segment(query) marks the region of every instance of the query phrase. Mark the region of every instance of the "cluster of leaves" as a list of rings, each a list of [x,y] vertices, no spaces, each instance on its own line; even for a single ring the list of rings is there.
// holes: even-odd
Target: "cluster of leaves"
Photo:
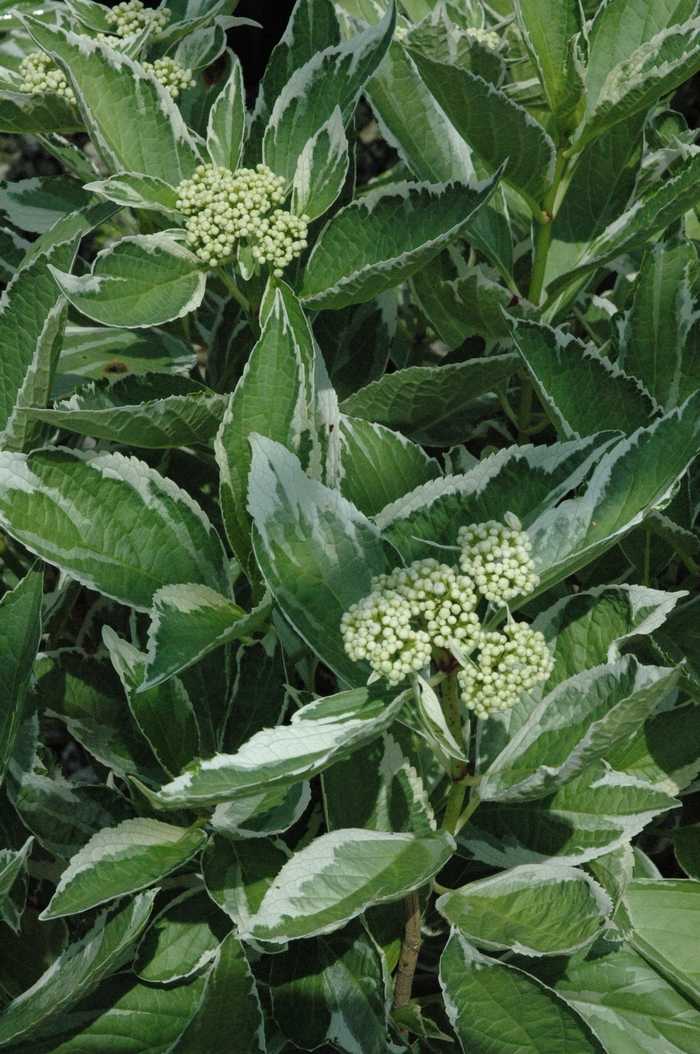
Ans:
[[[23,1],[2,6],[0,131],[35,134],[65,174],[0,184],[0,269],[7,284],[0,305],[0,1048],[32,1054],[292,1054],[293,1050],[374,1054],[462,1049],[472,1054],[685,1054],[700,1049],[700,838],[696,781],[700,770],[699,485],[700,152],[671,95],[700,68],[700,22],[693,0],[401,0],[299,0],[248,113],[239,61],[225,45],[236,0],[172,0],[166,28],[115,44],[104,7],[90,0],[49,0],[40,11]],[[486,722],[445,707],[425,677],[390,686],[344,651],[341,616],[370,592],[372,578],[457,544],[460,527],[514,514],[529,534],[539,586],[510,607],[543,635],[555,661],[547,681]],[[243,244],[212,271],[188,248],[177,187],[207,163],[229,171],[264,164],[282,181],[290,214],[309,217],[308,248],[276,277]],[[400,161],[368,186],[356,187],[352,117],[363,95]],[[74,95],[21,91],[20,65],[38,49],[62,72]],[[145,65],[164,57],[195,73],[176,101]],[[423,936],[411,993],[411,957]],[[482,606],[494,629],[504,613]]]

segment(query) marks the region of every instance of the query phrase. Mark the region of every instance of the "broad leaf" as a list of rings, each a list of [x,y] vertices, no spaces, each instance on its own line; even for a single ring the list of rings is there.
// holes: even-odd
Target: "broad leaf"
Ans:
[[[341,419],[340,432],[342,474],[340,487],[342,494],[367,516],[376,515],[388,504],[424,483],[441,475],[439,464],[425,454],[422,448],[382,425],[344,415]]]
[[[307,214],[312,220],[324,214],[338,197],[345,183],[349,165],[348,144],[339,107],[336,108],[330,118],[307,142],[298,159],[292,187],[291,211],[297,215]]]
[[[223,516],[229,541],[246,573],[251,573],[250,515],[246,507],[249,490],[249,476],[251,461],[250,434],[255,432],[282,443],[292,450],[299,450],[304,435],[310,428],[308,417],[311,382],[311,366],[304,352],[304,334],[297,332],[289,315],[283,294],[276,290],[261,336],[252,351],[229,403],[216,443],[217,459],[221,474],[220,492]]]
[[[214,958],[220,942],[230,930],[230,923],[205,892],[198,890],[189,890],[172,900],[153,921],[140,941],[134,969],[140,979],[153,983],[165,983],[194,976],[209,962]]]
[[[457,348],[476,331],[487,340],[508,338],[510,334],[503,312],[507,307],[510,311],[513,298],[509,290],[486,275],[483,268],[478,266],[467,270],[459,257],[456,267],[448,252],[443,252],[413,277],[412,285],[421,306],[445,342],[452,348]]]
[[[58,221],[68,214],[95,203],[95,197],[86,191],[78,181],[68,176],[48,176],[0,183],[0,210],[8,222],[24,231],[43,234],[50,230]]]
[[[390,43],[395,26],[396,12],[393,3],[380,23],[357,34],[351,39],[317,52],[305,65],[296,69],[275,100],[264,137],[263,161],[277,174],[285,177],[288,184],[292,182],[299,157],[306,145],[339,106],[344,124],[351,117],[362,89],[381,61]]]
[[[193,707],[182,683],[175,678],[148,691],[139,691],[144,675],[146,656],[125,640],[121,640],[108,625],[103,630],[103,639],[125,691],[133,717],[165,772],[172,777],[176,776],[201,753],[199,732]]]
[[[577,99],[572,97],[572,87],[567,76],[570,50],[570,41],[580,29],[580,12],[576,0],[521,0],[517,0],[516,10],[521,22],[528,48],[543,88],[548,105],[555,114],[566,119],[576,107]],[[579,97],[585,91],[582,84],[578,92]]]
[[[173,1054],[200,1054],[204,1050],[211,1054],[264,1054],[266,1047],[262,1009],[254,978],[242,944],[233,934],[228,934],[219,947],[207,979],[197,1011],[178,1040],[170,1049]]]
[[[245,930],[250,918],[257,910],[265,894],[288,859],[290,854],[282,842],[269,839],[257,839],[253,841],[236,841],[216,832],[202,855],[202,871],[208,893],[233,921],[240,930]]]
[[[370,671],[366,663],[353,663],[345,651],[340,630],[341,615],[355,602],[370,592],[372,576],[390,570],[385,544],[375,527],[337,491],[307,478],[296,458],[279,445],[257,436],[253,441],[253,459],[250,477],[249,508],[255,524],[254,535],[255,553],[265,580],[283,611],[295,628],[333,670],[349,684],[364,683]]]
[[[27,862],[28,857],[31,851],[34,839],[29,837],[22,848],[16,851],[6,848],[0,849],[0,917],[15,933],[19,933],[21,922],[22,910],[26,893],[26,884],[22,893],[22,903],[18,906],[15,902],[15,889],[25,881]]]
[[[26,24],[38,45],[56,61],[72,85],[87,129],[104,161],[112,172],[135,172],[160,178],[174,186],[184,178],[190,177],[200,161],[199,153],[174,101],[163,87],[135,61],[106,45],[43,23],[35,18],[27,18]]]
[[[656,816],[678,806],[678,802],[666,792],[654,788],[646,781],[609,770],[602,761],[588,766],[582,775],[546,798],[512,804],[482,803],[470,822],[459,834],[460,849],[469,858],[476,858],[493,867],[503,868],[525,863],[548,863],[577,864],[607,853],[635,836]]]
[[[167,586],[157,591],[153,598],[152,619],[149,629],[147,654],[141,691],[145,691],[195,663],[208,653],[232,641],[249,637],[267,624],[271,610],[269,595],[265,596],[259,605],[248,613],[226,597],[204,586],[190,585]]]
[[[324,1043],[338,1042],[348,1054],[383,1054],[387,1050],[386,1033],[387,1028],[385,988],[382,963],[376,946],[360,922],[353,922],[340,933],[316,938],[301,944],[294,944],[286,954],[272,958],[271,991],[274,1018],[287,1040],[304,1050],[312,1050]]]
[[[177,190],[164,180],[154,176],[147,176],[140,173],[125,172],[116,174],[105,180],[90,182],[85,187],[107,200],[132,208],[156,209],[171,217],[177,213]]]
[[[410,53],[430,91],[460,134],[493,170],[507,162],[503,178],[533,202],[539,202],[547,191],[554,175],[555,153],[554,143],[539,123],[501,91],[467,69],[434,60],[411,48]]]
[[[554,992],[523,972],[484,956],[469,945],[460,934],[454,933],[449,939],[440,963],[440,980],[449,1019],[459,1038],[465,1052],[469,1054],[485,1054],[502,1049],[507,1042],[512,1049],[543,1054],[602,1054],[603,1049],[578,1015]]]
[[[220,749],[227,753],[235,753],[251,736],[265,728],[272,728],[279,724],[287,705],[286,686],[286,665],[283,647],[279,639],[272,642],[265,639],[239,647],[236,659],[236,676],[225,727],[222,732]]]
[[[581,773],[588,764],[603,757],[628,738],[654,711],[676,684],[680,670],[665,667],[639,666],[635,658],[629,655],[616,662],[579,673],[555,687],[532,712],[491,766],[480,785],[479,793],[484,800],[519,801],[542,797],[563,786]]]
[[[0,522],[3,528],[37,554],[54,563],[85,584],[141,610],[149,610],[154,592],[162,586],[184,580],[200,582],[225,593],[230,591],[229,574],[221,542],[202,511],[185,492],[140,461],[117,454],[57,449],[46,449],[31,455],[0,453]]]
[[[223,832],[232,838],[262,838],[281,833],[293,826],[301,817],[309,805],[311,794],[308,782],[293,784],[289,789],[282,787],[268,791],[262,790],[256,795],[219,805],[215,809],[210,823],[214,829]],[[334,768],[344,763],[335,762]]]
[[[40,570],[30,570],[14,589],[5,593],[0,602],[0,668],[3,672],[0,682],[0,784],[4,777],[18,731],[24,715],[25,699],[34,662],[41,638],[41,608],[43,584],[43,575]]]
[[[51,410],[31,410],[27,416],[53,426],[131,446],[150,448],[167,448],[208,442],[214,437],[222,421],[226,404],[225,396],[214,394],[189,378],[152,374],[144,377],[127,377],[110,385],[104,382],[87,386],[66,401],[59,403]]]
[[[439,897],[436,907],[465,937],[481,948],[490,951],[512,950],[524,955],[552,955],[569,954],[589,944],[600,935],[612,910],[612,901],[600,886],[579,869],[563,866],[524,865],[473,883]]]
[[[63,873],[51,901],[40,917],[48,919],[86,911],[111,899],[135,892],[155,883],[186,862],[200,850],[206,841],[206,834],[196,827],[188,829],[163,823],[157,820],[142,817],[124,821],[117,827],[100,831],[85,847],[72,857],[68,867]]]
[[[70,945],[31,988],[7,1007],[0,1017],[0,1043],[4,1044],[38,1029],[48,1017],[66,1010],[97,986],[101,979],[120,967],[132,957],[135,943],[146,925],[152,908],[155,891],[137,896],[120,910],[101,913],[88,933],[80,940]]]
[[[459,182],[443,184],[419,183],[398,183],[369,193],[353,201],[334,215],[323,229],[306,265],[300,299],[310,308],[338,308],[368,300],[411,276],[465,231],[469,223],[492,196],[500,176],[499,172],[489,180],[472,186]]]
[[[688,876],[696,881],[700,880],[700,824],[690,824],[677,829],[673,835],[673,846],[676,859]]]
[[[150,326],[164,323],[183,316],[200,305],[205,292],[206,276],[197,257],[178,241],[164,233],[123,238],[114,245],[100,252],[96,258],[90,274],[82,276],[71,275],[54,268],[52,272],[61,290],[72,305],[89,318],[109,326]]]
[[[570,334],[532,321],[512,322],[511,331],[516,345],[530,370],[540,399],[561,436],[568,439],[591,435],[606,428],[614,429],[628,435],[649,423],[655,414],[655,406],[647,391],[635,380],[599,353],[593,345],[587,345]]]
[[[56,132],[67,133],[84,131],[83,121],[77,108],[66,99],[54,93],[37,92],[32,94],[3,89],[0,93],[0,128],[3,133],[18,134],[36,134]]]
[[[479,396],[501,385],[518,369],[520,362],[515,352],[436,367],[413,367],[388,374],[352,395],[341,404],[343,411],[353,416],[381,424],[410,436],[419,436]]]
[[[669,980],[687,994],[696,1004],[700,1003],[700,955],[697,939],[700,904],[700,883],[686,879],[655,880],[651,879],[635,879],[628,885],[625,895],[625,903],[633,926],[632,945]]]
[[[343,829],[322,836],[296,854],[284,866],[248,923],[246,936],[274,943],[332,932],[373,904],[387,903],[397,900],[424,884],[443,867],[452,854],[454,846],[451,836],[445,832],[419,837],[409,834]]]
[[[392,723],[404,703],[404,696],[377,684],[367,688],[361,688],[316,700],[293,713],[290,724],[258,732],[233,755],[218,754],[210,760],[205,760],[156,792],[141,789],[155,806],[166,809],[207,806],[255,795],[263,788],[287,787],[309,778],[377,736]]]
[[[607,759],[614,769],[626,773],[634,778],[647,781],[668,794],[676,794],[690,784],[700,772],[700,707],[691,702],[659,713],[649,718],[631,739],[609,754]]]
[[[238,166],[243,142],[245,126],[245,96],[241,63],[234,55],[227,81],[210,110],[207,129],[207,151],[214,167],[218,166],[234,171]]]
[[[180,373],[194,365],[194,353],[191,346],[173,336],[162,331],[132,331],[120,328],[90,327],[67,325],[59,366],[60,373],[74,375],[72,389],[80,378],[100,379],[105,378],[113,379],[128,374],[144,374],[154,371],[169,373]]]

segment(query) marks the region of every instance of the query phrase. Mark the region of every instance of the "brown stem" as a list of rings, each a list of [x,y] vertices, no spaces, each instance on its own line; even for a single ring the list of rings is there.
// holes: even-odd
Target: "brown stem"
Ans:
[[[403,941],[397,971],[393,999],[393,1008],[408,1006],[411,996],[413,980],[421,944],[421,912],[418,892],[416,891],[407,895],[403,900],[405,925]]]

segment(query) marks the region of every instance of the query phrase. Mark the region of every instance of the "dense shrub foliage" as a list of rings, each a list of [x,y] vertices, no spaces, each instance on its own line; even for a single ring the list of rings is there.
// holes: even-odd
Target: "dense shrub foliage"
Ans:
[[[691,0],[418,0],[299,0],[248,109],[240,61],[226,45],[236,0],[175,0],[157,10],[126,0],[111,10],[91,0],[1,3],[0,132],[35,136],[63,173],[0,184],[0,680],[0,1048],[31,1054],[373,1054],[462,1050],[467,1054],[697,1054],[700,1050],[700,475],[700,148],[672,99],[700,67],[700,16]],[[355,112],[361,99],[399,160],[367,184],[357,185]]]

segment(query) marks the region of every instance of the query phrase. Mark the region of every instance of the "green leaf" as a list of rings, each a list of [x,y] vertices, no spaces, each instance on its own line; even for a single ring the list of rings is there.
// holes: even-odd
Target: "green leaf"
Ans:
[[[95,165],[79,147],[62,136],[53,132],[37,135],[40,144],[55,157],[68,172],[83,184],[85,184],[98,177],[100,173]]]
[[[648,782],[609,770],[603,761],[588,766],[581,775],[547,798],[514,804],[482,803],[459,837],[460,850],[469,858],[475,858],[497,868],[510,867],[524,863],[547,863],[578,864],[609,852],[638,834],[656,815],[678,806],[678,802],[668,794],[651,786]]]
[[[516,9],[532,61],[543,88],[549,108],[556,114],[572,109],[571,88],[567,75],[570,46],[570,40],[580,31],[580,9],[574,0],[517,0]]]
[[[173,1054],[200,1054],[204,1049],[209,1054],[264,1054],[266,1047],[262,1010],[254,978],[241,943],[233,934],[228,934],[220,945],[207,978],[198,1009],[179,1040],[170,1049]]]
[[[635,952],[623,945],[601,957],[577,957],[569,962],[554,982],[555,989],[585,1021],[600,1039],[609,1054],[683,1054],[697,1050],[700,1044],[700,1013]]]
[[[308,781],[291,785],[290,789],[282,788],[267,791],[261,790],[259,794],[232,802],[219,805],[215,808],[211,821],[211,826],[233,838],[262,838],[281,833],[293,826],[301,817],[309,805],[311,794]]]
[[[61,1015],[50,1023],[51,1037],[24,1044],[26,1054],[83,1054],[87,1049],[92,1054],[158,1054],[176,1041],[196,1010],[205,981],[204,975],[187,984],[159,987],[144,985],[127,972],[105,981],[94,994],[81,1002],[69,1013]]]
[[[7,221],[24,231],[42,234],[50,230],[56,222],[68,214],[94,203],[95,199],[93,195],[87,192],[77,180],[68,175],[38,177],[10,182],[0,182],[0,210]]]
[[[338,398],[342,399],[372,381],[382,376],[386,368],[390,346],[396,334],[397,318],[397,299],[394,291],[389,291],[362,305],[352,305],[338,311],[319,312],[314,321],[314,335],[320,346],[329,377]]]
[[[288,859],[289,852],[282,842],[262,838],[248,841],[234,841],[223,835],[216,833],[208,844],[202,856],[202,872],[209,895],[229,916],[240,930],[245,928],[251,915],[257,910],[265,894]]]
[[[542,514],[530,529],[537,572],[540,576],[540,592],[593,560],[641,522],[646,511],[663,504],[697,452],[697,431],[700,427],[700,398],[694,394],[679,408],[634,433],[629,439],[623,440],[602,457],[592,475],[586,492],[578,497],[570,498]]]
[[[167,586],[156,592],[153,599],[152,618],[148,636],[148,649],[142,684],[137,691],[144,692],[193,664],[210,652],[232,641],[247,638],[268,624],[272,606],[268,593],[249,614],[232,601],[207,587],[190,584],[181,586]]]
[[[396,12],[393,2],[382,20],[377,26],[367,28],[350,39],[317,52],[305,64],[295,70],[275,100],[264,136],[263,160],[275,173],[284,177],[288,184],[292,183],[299,157],[306,143],[332,115],[338,106],[345,124],[351,117],[362,89],[381,61],[389,46],[395,28]]]
[[[50,310],[37,341],[32,361],[28,368],[21,388],[17,395],[15,406],[7,423],[2,440],[2,446],[7,450],[28,450],[41,442],[41,427],[33,416],[33,407],[45,406],[49,399],[52,384],[60,353],[68,312],[68,305],[63,297],[59,297],[55,305]]]
[[[183,580],[200,582],[225,593],[230,591],[229,572],[220,540],[202,511],[188,494],[138,460],[118,454],[75,451],[61,448],[42,450],[31,455],[0,453],[0,522],[3,528],[40,556],[60,566],[78,580],[140,610],[149,610],[156,589]]]
[[[18,881],[23,879],[26,874],[27,860],[33,845],[34,837],[29,837],[21,849],[16,851],[5,848],[0,849],[0,917],[15,933],[19,933],[22,913],[14,902],[13,889]],[[26,896],[26,885],[23,892]]]
[[[31,569],[13,590],[6,592],[0,600],[0,668],[4,672],[0,681],[0,783],[2,783],[24,713],[25,699],[34,662],[41,638],[41,606],[43,586],[43,571]]]
[[[389,428],[360,419],[342,415],[340,426],[340,434],[342,474],[340,487],[342,494],[367,516],[375,515],[391,502],[424,483],[441,475],[439,464],[424,453],[423,449]]]
[[[242,68],[238,59],[234,54],[228,79],[210,110],[207,129],[207,151],[213,165],[223,167],[234,171],[238,166],[242,148],[245,128],[245,97]]]
[[[524,320],[510,324],[513,338],[528,367],[540,399],[562,438],[580,438],[608,428],[617,430],[627,435],[646,425],[655,414],[655,406],[649,394],[635,378],[631,377],[604,356],[591,344],[587,345],[570,334],[533,321]]]
[[[176,214],[178,196],[176,190],[164,180],[154,176],[148,176],[138,173],[122,172],[105,179],[86,183],[86,188],[103,198],[131,208],[155,209],[170,217]]]
[[[205,832],[195,827],[189,829],[170,825],[157,820],[142,817],[124,821],[116,827],[100,831],[71,859],[68,867],[63,873],[48,907],[41,913],[41,918],[53,918],[83,912],[117,897],[139,891],[157,882],[188,861],[202,848],[207,839]]]
[[[194,366],[194,351],[192,346],[167,333],[150,330],[146,331],[68,325],[66,329],[59,367],[61,373],[74,375],[76,384],[80,378],[99,379],[125,375],[132,373],[143,374],[156,371],[174,374]]]
[[[452,854],[455,845],[448,832],[437,832],[429,836],[418,837],[407,833],[390,833],[352,829],[344,829],[323,835],[297,853],[286,863],[265,895],[257,911],[249,920],[245,937],[279,944],[294,938],[315,936],[332,932],[373,904],[387,903],[401,899],[408,893],[424,884],[443,867]]]
[[[493,171],[507,162],[503,179],[533,202],[539,202],[544,196],[553,179],[555,159],[555,145],[539,123],[501,91],[467,69],[434,60],[411,48],[410,53],[425,83],[458,132]]]
[[[631,739],[609,754],[607,759],[613,768],[641,780],[645,780],[669,794],[676,794],[690,784],[700,772],[700,711],[694,702],[661,712],[649,718]]]
[[[43,655],[36,663],[34,672],[37,679],[36,693],[39,706],[47,713],[65,723],[69,733],[103,764],[123,778],[127,773],[140,774],[157,781],[162,777],[162,772],[131,714],[120,680],[111,663],[83,654],[82,649],[66,650],[50,656]],[[99,826],[112,826],[104,820]]]
[[[435,367],[411,367],[388,374],[352,395],[342,403],[342,411],[353,416],[381,424],[410,436],[419,436],[479,396],[493,389],[509,378],[519,367],[519,358],[514,352]]]
[[[285,683],[287,674],[281,641],[271,642],[268,637],[239,647],[236,659],[236,672],[234,688],[225,727],[221,736],[221,751],[234,754],[251,736],[265,728],[272,728],[279,724],[287,703]]]
[[[182,682],[175,678],[148,691],[139,691],[144,675],[147,657],[126,641],[120,639],[111,627],[105,626],[103,630],[103,640],[124,688],[134,720],[149,743],[158,762],[171,777],[175,777],[201,753],[199,732],[194,710]]]
[[[639,113],[613,126],[586,146],[580,154],[565,196],[552,223],[552,240],[547,259],[545,287],[555,278],[574,268],[591,243],[623,212],[633,192],[641,161],[644,142],[642,135],[646,114]]]
[[[211,760],[205,760],[156,792],[141,788],[154,806],[164,809],[207,806],[257,794],[263,788],[287,787],[310,778],[379,735],[392,723],[404,703],[404,695],[376,684],[316,700],[294,712],[290,724],[262,730],[254,735],[233,755],[216,754]]]
[[[27,413],[30,418],[61,428],[127,445],[154,449],[205,443],[214,437],[222,421],[226,404],[226,396],[214,394],[189,378],[164,374],[151,374],[144,377],[128,376],[110,385],[106,380],[86,386],[66,401],[59,403],[51,410],[32,410]]]
[[[578,776],[589,763],[604,757],[632,735],[655,710],[677,682],[680,669],[639,665],[631,654],[616,662],[580,672],[555,687],[535,708],[488,770],[478,789],[483,800],[518,801],[546,796]]]
[[[635,879],[628,885],[625,895],[625,902],[633,927],[632,946],[695,1003],[700,1005],[700,956],[697,939],[700,907],[700,883],[689,879],[656,880],[652,879]]]
[[[39,923],[37,913],[31,908],[26,908],[23,914],[21,934],[15,934],[8,928],[3,929],[3,955],[0,961],[0,984],[10,998],[15,998],[32,986],[61,953],[65,948],[67,941],[67,929],[63,920],[56,920],[50,923]]]
[[[368,300],[411,276],[465,231],[470,221],[492,196],[501,174],[497,173],[490,180],[472,186],[462,183],[394,183],[385,188],[370,192],[341,209],[327,223],[314,246],[305,269],[300,299],[310,308],[338,308]]]
[[[469,1054],[489,1054],[509,1048],[535,1054],[600,1054],[603,1049],[578,1015],[554,992],[523,972],[482,955],[468,944],[458,933],[454,933],[447,943],[440,962],[440,982],[443,990],[447,1014],[465,1052]]]
[[[311,939],[303,944],[294,943],[287,953],[273,957],[270,989],[274,1018],[286,1039],[304,1050],[313,1050],[325,1043],[337,1043],[348,1054],[385,1054],[387,1048],[386,1033],[387,1029],[385,987],[381,960],[376,946],[361,923],[354,920],[341,933]]]
[[[289,315],[282,291],[276,290],[261,336],[252,351],[229,403],[216,443],[217,459],[221,474],[220,494],[223,516],[229,542],[246,573],[251,573],[252,550],[250,537],[251,517],[246,507],[248,495],[251,458],[249,435],[255,432],[279,441],[294,450],[299,450],[304,435],[309,429],[308,410],[311,367],[304,353],[303,334],[298,333]]]
[[[152,908],[155,892],[148,892],[135,897],[119,910],[101,913],[86,936],[70,945],[31,988],[7,1007],[0,1018],[0,1043],[5,1044],[18,1037],[23,1037],[38,1029],[46,1019],[67,1009],[87,994],[106,976],[118,968],[132,957],[135,943],[146,925]]]
[[[0,272],[4,281],[9,282],[14,276],[22,263],[27,252],[31,247],[31,243],[22,237],[13,229],[5,227],[0,227]]]
[[[673,833],[673,846],[676,859],[688,876],[696,881],[700,880],[700,824],[691,824],[676,829]]]
[[[695,0],[610,0],[600,6],[589,30],[589,54],[587,74],[588,105],[590,109],[596,104],[601,88],[609,73],[621,62],[629,58],[636,49],[649,41],[665,28],[683,23],[693,15],[696,5]]]
[[[698,267],[698,257],[692,242],[685,242],[673,247],[660,240],[647,253],[636,281],[632,307],[624,329],[625,337],[620,364],[626,371],[641,379],[652,396],[664,409],[671,409],[698,388],[696,355],[697,337],[696,314],[693,308],[692,287]]]
[[[430,541],[445,545],[456,545],[459,527],[463,524],[484,522],[490,519],[502,520],[505,513],[512,510],[527,528],[546,509],[557,504],[566,493],[578,487],[611,443],[611,438],[601,436],[547,446],[510,447],[489,455],[464,474],[450,475],[422,486],[385,508],[377,518],[377,523],[384,534],[399,550],[407,562],[436,555]]]
[[[326,816],[329,830],[353,827],[374,830],[400,832],[410,831],[420,835],[429,834],[436,826],[433,812],[423,780],[392,733],[384,733],[382,737],[362,748],[345,761],[337,762],[323,774],[323,790]]]
[[[448,251],[442,253],[413,276],[412,284],[419,303],[449,348],[456,348],[476,331],[488,341],[510,337],[510,332],[502,311],[506,308],[512,309],[512,296],[508,289],[488,277],[480,265],[467,269],[458,257],[457,268]]]
[[[700,67],[699,20],[693,20],[663,30],[610,72],[602,86],[594,108],[588,110],[586,121],[578,141],[583,144],[618,122],[638,112],[645,112],[662,96],[674,90],[691,77]]]
[[[195,976],[215,957],[220,942],[230,930],[230,923],[205,892],[198,890],[188,890],[170,902],[156,917],[146,931],[139,944],[134,970],[138,977],[146,982],[162,984]]]
[[[140,173],[162,179],[173,186],[191,175],[201,161],[198,149],[187,128],[176,104],[165,89],[135,61],[108,46],[28,17],[25,24],[40,48],[49,54],[66,75],[73,88],[88,132],[108,168],[114,173],[122,171]]]
[[[2,363],[0,369],[0,429],[4,430],[13,420],[13,412],[18,400],[22,396],[28,373],[38,368],[38,351],[43,350],[42,337],[52,312],[61,296],[49,269],[53,263],[70,269],[77,249],[77,240],[56,245],[47,251],[37,254],[30,263],[20,268],[10,282],[0,302],[0,339],[3,349]]]
[[[27,134],[84,132],[83,121],[76,107],[63,97],[53,93],[26,93],[3,89],[0,93],[0,129],[3,133],[16,134]]]
[[[466,938],[484,950],[494,951],[510,950],[528,956],[569,954],[588,945],[602,934],[613,906],[611,900],[601,886],[577,868],[554,865],[523,865],[505,872],[472,883],[438,897],[436,907]]]
[[[178,241],[166,234],[128,236],[98,253],[90,273],[83,276],[70,275],[52,267],[52,273],[61,290],[73,306],[89,318],[106,325],[127,326],[150,326],[164,323],[183,316],[200,305],[205,292],[206,276],[197,257]]]
[[[389,571],[388,550],[375,527],[337,491],[307,478],[295,457],[281,446],[261,437],[254,437],[248,506],[255,524],[254,539],[256,557],[266,582],[286,616],[298,632],[333,670],[349,684],[363,683],[371,671],[366,663],[353,663],[345,651],[340,630],[340,619],[349,606],[370,592],[372,576]]]
[[[292,186],[291,211],[297,215],[307,214],[312,221],[327,211],[339,195],[345,183],[349,164],[348,147],[340,108],[336,107],[331,116],[307,142],[298,158]]]

